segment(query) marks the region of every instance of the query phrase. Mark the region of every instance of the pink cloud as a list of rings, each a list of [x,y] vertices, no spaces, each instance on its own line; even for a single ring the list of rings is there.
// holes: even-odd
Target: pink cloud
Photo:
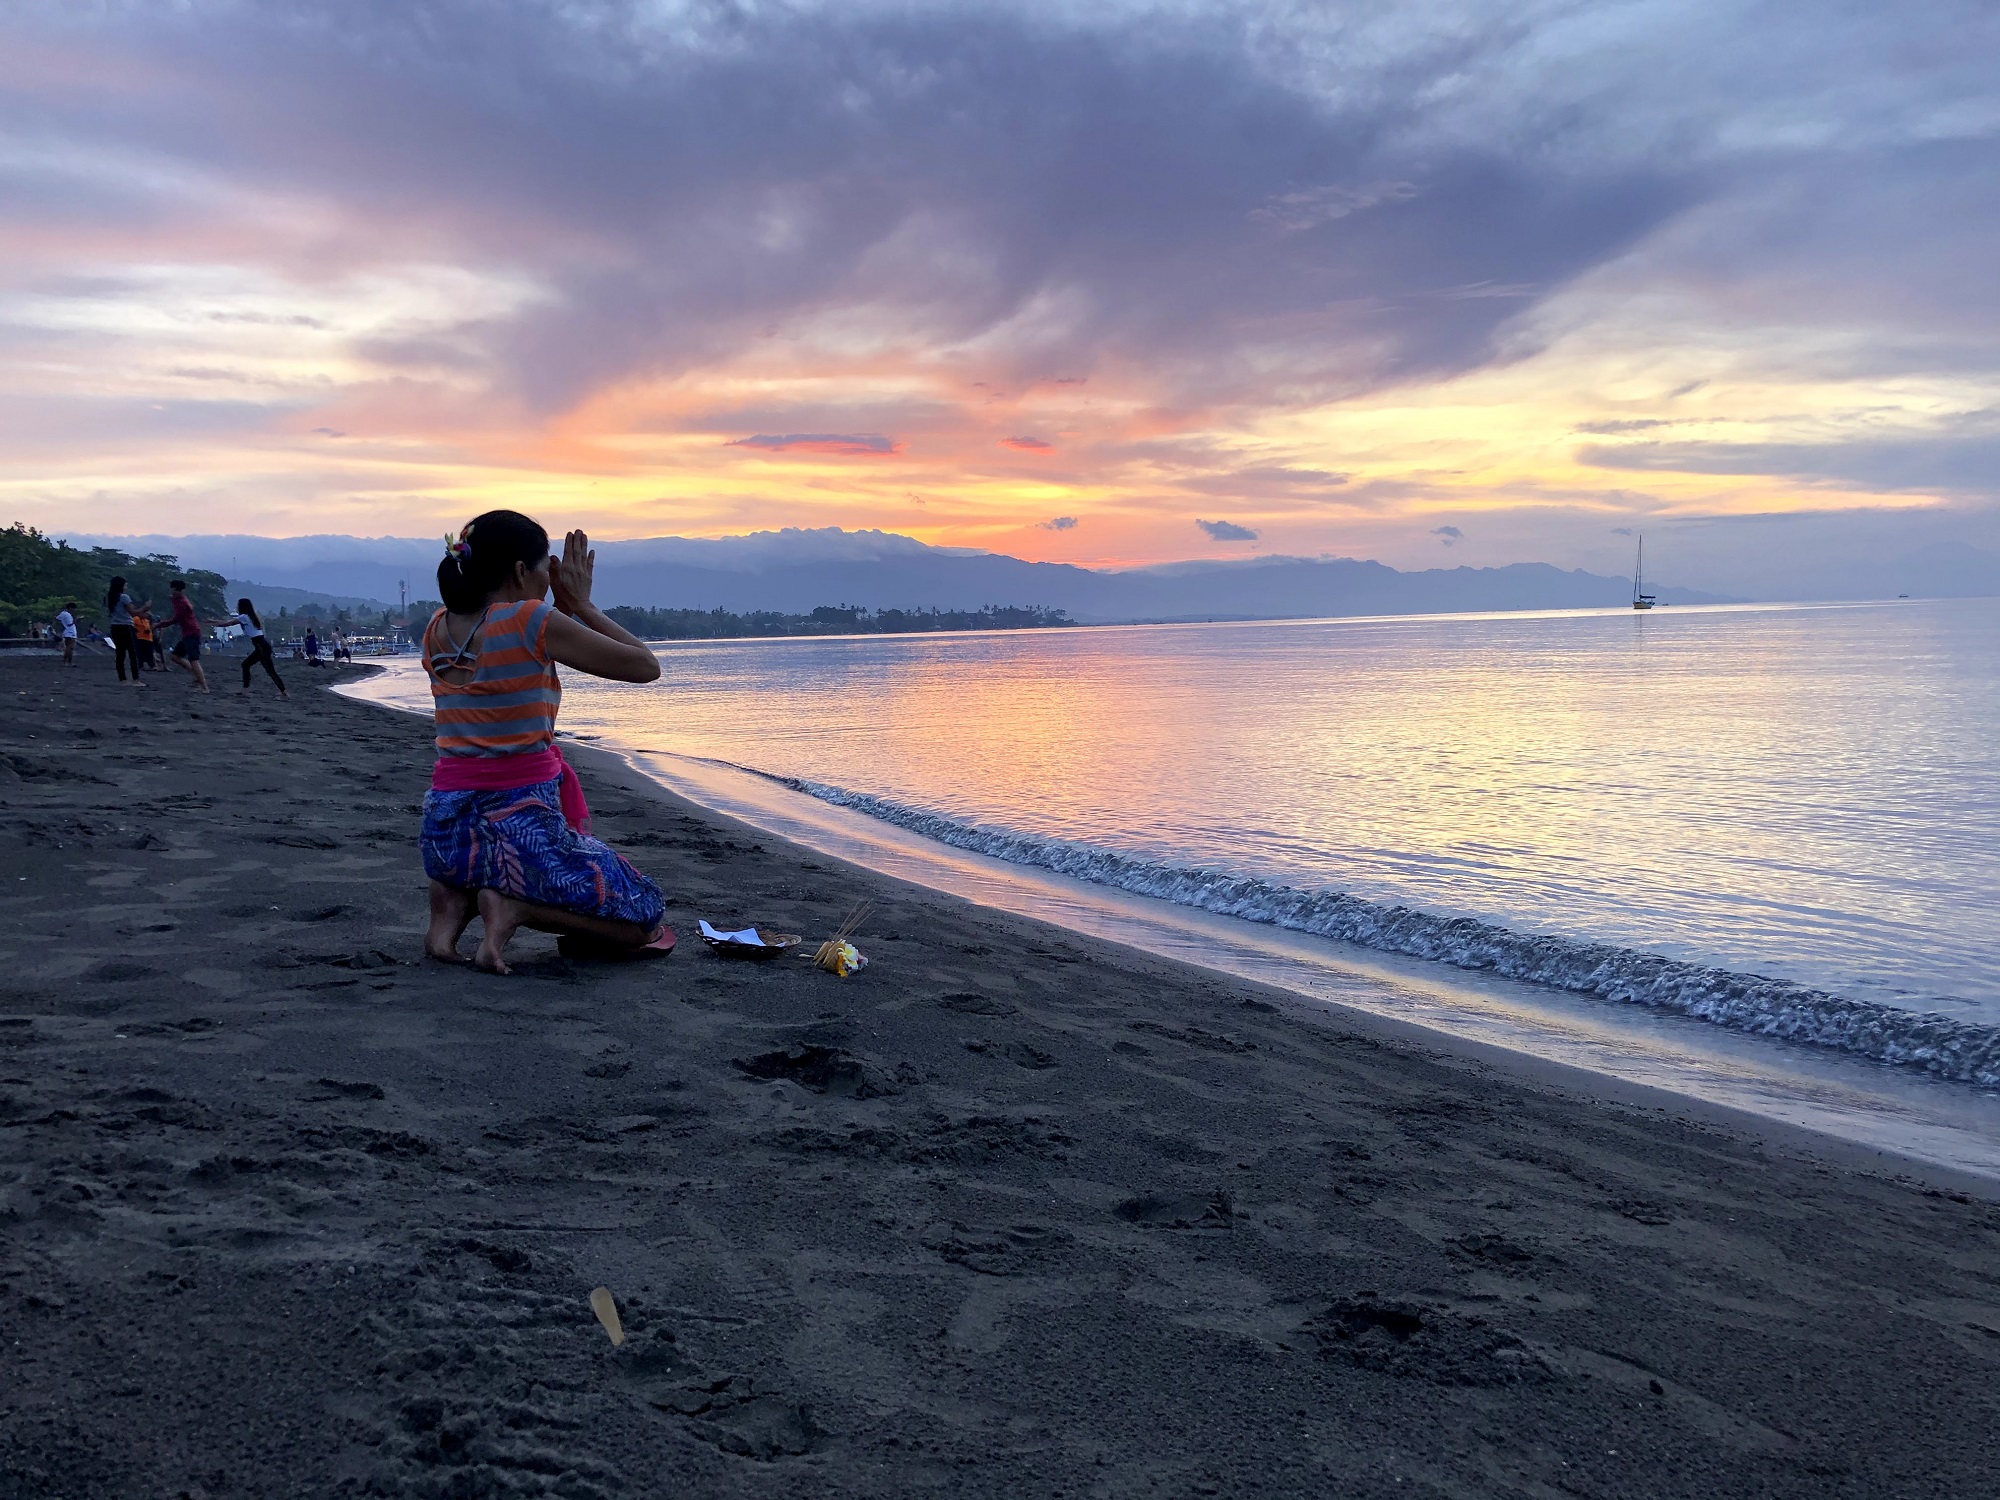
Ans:
[[[1000,439],[1000,446],[1023,451],[1036,452],[1044,452],[1053,451],[1053,445],[1045,441],[1031,437],[1017,436]]]

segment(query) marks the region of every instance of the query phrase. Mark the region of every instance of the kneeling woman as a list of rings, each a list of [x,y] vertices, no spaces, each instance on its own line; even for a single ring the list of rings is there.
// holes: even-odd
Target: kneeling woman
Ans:
[[[441,608],[426,629],[423,650],[434,699],[438,759],[424,807],[421,847],[431,886],[426,954],[441,961],[460,962],[457,944],[476,912],[485,929],[475,961],[483,970],[506,974],[505,949],[519,926],[574,936],[595,946],[631,952],[671,946],[660,890],[621,856],[588,833],[588,814],[579,784],[553,741],[561,688],[554,663],[610,680],[641,683],[659,678],[654,653],[590,602],[594,557],[582,532],[569,533],[561,560],[551,556],[546,531],[527,516],[505,510],[484,513],[466,526],[438,568]]]

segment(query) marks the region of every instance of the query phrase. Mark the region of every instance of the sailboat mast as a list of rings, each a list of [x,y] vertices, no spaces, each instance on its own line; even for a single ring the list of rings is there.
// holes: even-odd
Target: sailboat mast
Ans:
[[[1647,610],[1653,607],[1655,600],[1645,593],[1643,583],[1643,534],[1638,539],[1633,582],[1632,608],[1636,610]]]

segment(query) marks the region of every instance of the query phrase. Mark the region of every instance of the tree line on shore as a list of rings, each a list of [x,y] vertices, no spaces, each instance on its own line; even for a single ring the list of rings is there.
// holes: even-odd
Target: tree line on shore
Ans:
[[[620,625],[645,640],[669,640],[916,633],[1065,627],[1075,624],[1063,610],[1031,606],[986,606],[977,610],[870,610],[860,605],[819,606],[806,615],[773,611],[731,612],[720,608],[705,610],[611,606],[605,612]]]
[[[152,603],[156,614],[164,615],[171,579],[182,578],[198,616],[212,618],[230,613],[234,606],[224,574],[184,566],[171,554],[134,555],[108,547],[76,548],[64,541],[50,539],[34,527],[18,522],[0,530],[0,636],[23,636],[36,622],[47,626],[66,603],[76,602],[80,625],[101,617],[110,578],[122,575],[134,599]],[[263,610],[266,626],[281,638],[310,629],[340,628],[348,633],[403,634],[405,619],[394,611],[340,608],[331,602]],[[413,602],[408,618],[422,624],[436,608],[434,600]]]
[[[393,608],[370,609],[365,607],[336,605],[330,601],[324,603],[309,601],[262,611],[268,629],[274,623],[279,635],[302,634],[309,629],[323,632],[337,628],[350,637],[379,637],[414,640],[439,606],[436,600],[413,601],[405,614]]]
[[[108,547],[77,548],[18,521],[0,531],[0,635],[24,636],[33,623],[48,624],[67,601],[78,603],[80,622],[99,617],[111,577],[123,576],[133,597],[163,608],[171,578],[183,578],[196,611],[206,619],[227,613],[232,606],[224,574],[183,566],[169,554],[136,556]],[[1067,627],[1075,624],[1064,610],[1037,606],[989,605],[976,610],[882,609],[846,604],[820,606],[805,614],[612,606],[606,613],[643,639],[671,640],[918,633]],[[389,613],[310,605],[267,612],[279,635],[333,623],[347,630],[415,635],[437,606],[429,601],[413,602],[406,618]]]
[[[182,578],[197,612],[206,618],[221,615],[228,609],[225,576],[208,570],[182,568],[174,556],[163,554],[136,556],[108,547],[75,548],[62,541],[51,541],[35,528],[18,522],[0,530],[0,635],[24,636],[32,623],[48,623],[71,600],[80,606],[80,619],[87,621],[102,615],[108,580],[117,575],[127,580],[127,591],[137,600],[152,602],[163,612],[171,579]]]

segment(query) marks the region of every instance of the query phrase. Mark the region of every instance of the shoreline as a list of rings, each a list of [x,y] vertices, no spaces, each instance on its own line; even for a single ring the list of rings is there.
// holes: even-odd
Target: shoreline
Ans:
[[[1042,917],[1004,911],[807,846],[753,826],[667,787],[634,764],[628,752],[565,738],[564,753],[597,782],[606,782],[733,827],[745,838],[776,840],[799,859],[822,860],[844,867],[856,878],[893,884],[923,899],[958,902],[1086,944],[1196,973],[1209,980],[1239,986],[1310,1025],[1331,1026],[1487,1070],[1527,1088],[1542,1088],[1582,1103],[1641,1109],[1752,1139],[1815,1164],[1832,1164],[1920,1187],[1939,1188],[2000,1203],[2000,1176],[1980,1174],[1709,1100],[1393,1017],[1247,978],[1186,959],[1163,956]],[[396,714],[409,712],[384,704],[370,704]]]
[[[413,808],[428,777],[427,726],[294,672],[293,697],[187,699],[179,678],[121,692],[100,672],[0,660],[0,799],[0,1304],[14,1365],[0,1398],[0,1475],[27,1493],[741,1495],[1293,1494],[1923,1496],[1975,1492],[2000,1459],[2000,1209],[1809,1137],[1540,1066],[965,902],[798,849],[682,801],[606,751],[576,747],[603,835],[662,883],[681,948],[654,964],[573,965],[525,934],[514,980],[417,962],[423,919]],[[872,966],[843,981],[792,959],[754,966],[714,958],[690,933],[696,915],[824,935],[864,896],[877,904],[857,940]],[[601,1284],[617,1297],[627,1340],[614,1348],[585,1300]]]
[[[826,859],[852,871],[856,878],[893,881],[934,899],[959,900],[1085,941],[1135,953],[1265,992],[1309,1023],[1320,1019],[1490,1066],[1527,1084],[1552,1087],[1581,1099],[1628,1104],[1710,1123],[1796,1153],[1984,1198],[2000,1198],[2000,1167],[1982,1168],[1922,1154],[1920,1148],[1841,1133],[1834,1122],[1818,1125],[1782,1116],[1782,1106],[1799,1113],[1809,1104],[1837,1118],[1842,1108],[1818,1105],[1815,1097],[1843,1086],[1832,1077],[1775,1071],[1758,1085],[1779,1102],[1766,1112],[1662,1084],[1450,1029],[1434,1021],[1406,1019],[1275,979],[1260,979],[1219,963],[1131,943],[1063,921],[1063,913],[1002,906],[788,837],[781,827],[762,826],[655,775],[639,762],[646,753],[616,748],[594,734],[584,741],[565,736],[563,745],[579,765],[594,762],[598,773],[625,776],[629,789],[733,826],[742,836],[779,840],[799,858]],[[1914,1068],[1819,1046],[1722,1028],[1722,1036],[1754,1038],[1753,1045],[1772,1048],[1773,1069],[1787,1049],[1805,1048],[1801,1065],[1811,1067],[1819,1053],[1862,1074],[1881,1068],[1881,1088],[1919,1087],[1980,1092],[1979,1085],[1935,1076]],[[1475,984],[1489,977],[1486,971],[1459,969],[1442,961],[1364,947],[1355,949],[1355,974],[1375,973],[1381,965],[1406,966],[1422,980],[1435,967],[1447,986]],[[1886,1093],[1874,1100],[1883,1121],[1906,1117],[1922,1103]],[[1982,1139],[1975,1123],[1940,1116],[1929,1125],[1968,1139]],[[362,704],[422,719],[423,715],[390,699],[352,694]],[[997,866],[1010,878],[1042,876],[1040,868],[999,861]],[[1156,899],[1085,882],[1082,889],[1148,903]],[[1229,923],[1232,919],[1166,902],[1170,922],[1191,911]],[[738,768],[761,781],[783,781],[766,773]],[[1382,983],[1395,983],[1405,975],[1385,970]],[[1940,1153],[1955,1147],[1948,1137],[1934,1142]],[[1615,1025],[1630,1020],[1614,1011],[1605,1018]],[[389,669],[375,666],[365,676],[381,676]],[[952,844],[940,844],[962,856],[966,851]],[[1688,1081],[1696,1087],[1705,1079],[1696,1073]],[[1796,1095],[1771,1093],[1783,1085]],[[920,845],[934,842],[914,833]],[[1726,1053],[1717,1066],[1731,1065]]]

